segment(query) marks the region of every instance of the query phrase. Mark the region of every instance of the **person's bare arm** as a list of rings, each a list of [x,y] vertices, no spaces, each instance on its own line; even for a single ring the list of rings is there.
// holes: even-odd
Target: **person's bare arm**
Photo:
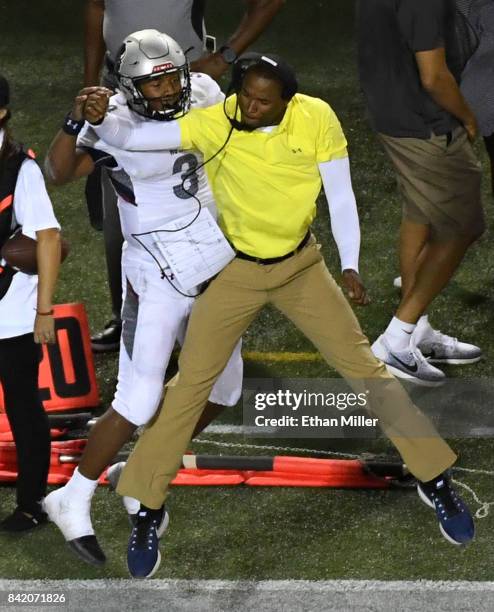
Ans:
[[[84,87],[96,85],[99,83],[104,54],[106,49],[103,36],[104,0],[86,0],[84,34]]]
[[[236,30],[230,37],[226,43],[229,46],[239,55],[243,53],[260,35],[268,26],[284,4],[285,0],[244,0],[246,7],[245,12]],[[213,78],[217,79],[227,72],[230,66],[223,59],[219,52],[203,56],[191,64],[192,71],[208,73]]]
[[[92,173],[94,169],[94,162],[89,154],[81,150],[76,148],[77,136],[67,134],[63,130],[59,130],[52,142],[48,150],[45,160],[44,166],[46,179],[51,183],[57,185],[62,185]],[[89,95],[93,92],[101,92],[106,99],[111,92],[104,88],[94,87],[82,89],[76,98],[70,115],[73,120],[77,122],[87,118],[87,112],[85,106]]]
[[[454,77],[447,66],[445,52],[444,48],[436,48],[438,49],[416,52],[415,54],[422,86],[430,95],[439,106],[457,118],[463,125],[467,131],[470,139],[473,140],[477,132],[477,123],[474,115],[463,96]]]
[[[60,233],[57,228],[36,231],[37,245],[38,281],[37,300],[37,312],[34,325],[34,339],[36,343],[55,343],[55,334],[54,321],[52,312],[53,304],[53,296],[60,266],[61,252],[61,246]]]

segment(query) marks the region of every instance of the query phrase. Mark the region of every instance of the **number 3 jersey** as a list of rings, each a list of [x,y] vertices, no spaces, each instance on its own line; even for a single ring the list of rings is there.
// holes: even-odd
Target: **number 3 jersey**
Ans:
[[[90,154],[96,166],[103,166],[108,170],[112,184],[118,196],[118,204],[123,235],[125,240],[126,258],[138,259],[153,262],[151,255],[140,245],[133,235],[152,231],[162,224],[191,213],[198,213],[199,205],[209,209],[213,217],[217,217],[216,205],[203,168],[198,168],[204,161],[202,155],[196,151],[161,150],[155,151],[128,151],[116,148],[101,140],[88,124],[78,137],[77,146]],[[201,108],[222,102],[224,97],[217,83],[205,74],[191,73],[191,107]],[[118,92],[110,100],[109,112],[117,114],[120,121],[135,123],[156,121],[136,114],[128,107],[124,95]]]

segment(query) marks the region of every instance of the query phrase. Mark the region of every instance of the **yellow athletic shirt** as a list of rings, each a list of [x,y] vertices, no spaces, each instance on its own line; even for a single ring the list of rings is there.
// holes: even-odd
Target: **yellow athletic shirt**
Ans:
[[[234,130],[225,149],[205,166],[218,209],[218,222],[226,236],[236,249],[255,257],[264,258],[278,257],[293,251],[303,239],[316,213],[316,200],[321,188],[321,180],[317,164],[347,156],[347,143],[338,119],[329,105],[320,99],[297,93],[289,103],[282,122],[269,131],[263,128],[250,132]],[[196,149],[202,152],[206,161],[223,146],[231,127],[223,111],[223,103],[206,108],[192,110],[179,121],[181,133],[181,148]],[[235,94],[226,100],[227,115],[234,117],[237,103]],[[237,120],[241,114],[237,108]]]

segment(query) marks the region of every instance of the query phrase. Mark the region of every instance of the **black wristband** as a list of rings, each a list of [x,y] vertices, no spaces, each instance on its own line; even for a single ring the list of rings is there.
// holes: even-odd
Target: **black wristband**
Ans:
[[[71,136],[77,136],[82,129],[85,123],[84,119],[77,121],[72,119],[69,112],[66,116],[62,125],[62,131],[67,134]]]

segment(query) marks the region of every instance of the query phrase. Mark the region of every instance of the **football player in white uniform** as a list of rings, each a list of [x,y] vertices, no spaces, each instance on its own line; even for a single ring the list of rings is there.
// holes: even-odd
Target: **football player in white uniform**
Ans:
[[[91,430],[83,457],[69,483],[45,497],[44,507],[51,520],[56,523],[73,550],[87,562],[101,566],[106,560],[94,534],[90,517],[91,499],[101,474],[138,426],[145,424],[154,415],[160,401],[165,373],[176,340],[182,341],[194,298],[201,288],[185,290],[165,265],[162,269],[137,236],[150,232],[163,224],[197,212],[200,206],[208,208],[215,218],[217,209],[204,171],[200,166],[204,159],[198,152],[169,150],[134,153],[112,147],[100,140],[84,119],[92,111],[84,107],[88,93],[97,88],[87,88],[77,97],[73,108],[52,143],[45,163],[49,179],[58,185],[90,174],[98,164],[109,168],[112,182],[118,195],[118,204],[125,244],[122,256],[123,302],[122,317],[123,323],[117,388],[112,405]],[[223,101],[223,95],[217,84],[207,75],[190,73],[184,53],[172,38],[155,30],[142,30],[125,38],[118,64],[119,92],[110,98],[110,109],[123,121],[133,123],[161,121],[177,118],[188,112],[190,106],[208,106]],[[197,425],[194,436],[200,431],[226,406],[235,405],[240,397],[243,369],[239,344],[213,390],[209,402]],[[167,515],[159,529],[163,532],[168,520]],[[132,512],[131,500],[127,500],[128,511]]]

